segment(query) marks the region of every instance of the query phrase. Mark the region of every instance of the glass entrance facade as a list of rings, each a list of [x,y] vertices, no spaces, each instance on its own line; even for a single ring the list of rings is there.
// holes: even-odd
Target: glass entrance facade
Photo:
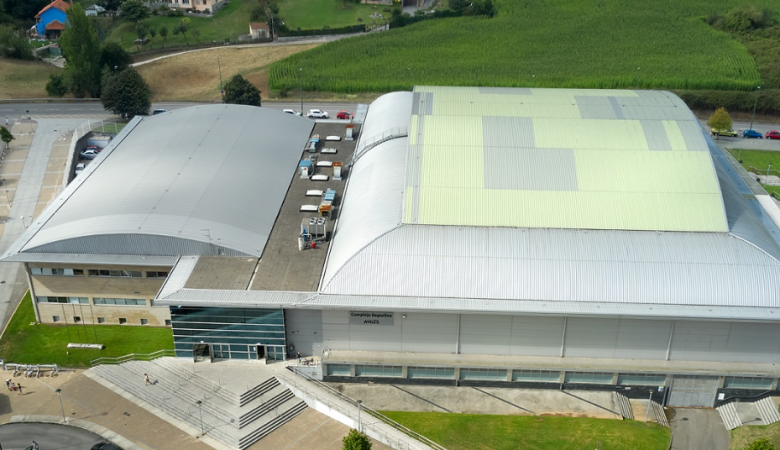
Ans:
[[[175,350],[178,357],[193,357],[193,346],[200,343],[211,344],[214,359],[258,359],[257,345],[267,346],[268,359],[284,359],[285,338],[283,309],[225,308],[182,307],[170,307]]]

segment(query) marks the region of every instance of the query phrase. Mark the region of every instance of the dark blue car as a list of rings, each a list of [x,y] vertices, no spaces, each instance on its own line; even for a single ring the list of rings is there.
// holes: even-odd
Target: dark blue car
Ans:
[[[762,139],[763,137],[762,133],[752,129],[748,129],[743,132],[743,138],[758,138]]]

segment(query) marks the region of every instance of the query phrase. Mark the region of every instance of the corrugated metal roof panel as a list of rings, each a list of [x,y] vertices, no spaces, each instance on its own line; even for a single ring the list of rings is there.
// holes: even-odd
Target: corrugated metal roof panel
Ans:
[[[134,255],[102,254],[58,254],[36,253],[17,253],[3,259],[4,262],[50,263],[111,265],[130,266],[173,266],[176,262],[178,258],[175,256],[150,256]]]
[[[120,145],[109,146],[98,159],[99,168],[67,190],[36,220],[35,229],[21,241],[23,248],[13,248],[9,253],[30,251],[74,253],[118,253],[110,239],[122,240],[131,249],[121,252],[150,255],[215,254],[260,255],[270,232],[303,148],[313,126],[311,121],[265,108],[236,105],[204,105],[180,109],[156,116],[139,119],[130,133],[123,133]],[[104,240],[98,236],[113,236]]]

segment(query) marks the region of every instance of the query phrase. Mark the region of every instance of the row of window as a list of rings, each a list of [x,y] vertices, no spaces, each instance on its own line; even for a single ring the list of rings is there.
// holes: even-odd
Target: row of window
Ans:
[[[82,323],[82,319],[81,316],[72,316],[72,323]],[[61,322],[62,320],[61,316],[56,315],[52,316],[52,321],[56,323]],[[104,317],[97,317],[97,324],[106,324],[106,318]],[[127,323],[127,318],[118,318],[118,324],[122,325]],[[147,325],[149,320],[141,317],[140,322],[141,325]],[[170,327],[170,320],[165,320],[165,325]]]
[[[90,277],[112,277],[135,278],[143,278],[145,273],[141,271],[123,270],[89,269],[87,272]],[[56,268],[46,268],[30,267],[31,275],[77,276],[84,276],[85,271],[82,269]],[[146,278],[161,279],[167,278],[169,272],[165,271],[146,271]]]
[[[146,306],[146,299],[140,299],[108,298],[93,298],[94,304],[97,305],[109,305],[132,306]],[[89,299],[86,297],[70,297],[48,296],[37,296],[36,298],[38,303],[52,303],[75,304],[89,304]]]

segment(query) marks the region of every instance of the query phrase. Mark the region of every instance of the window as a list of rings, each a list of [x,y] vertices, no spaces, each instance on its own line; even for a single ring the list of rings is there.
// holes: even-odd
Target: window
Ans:
[[[766,390],[771,389],[773,379],[768,378],[750,377],[725,377],[724,384],[724,388],[760,389]]]
[[[30,271],[32,275],[47,275],[70,276],[83,276],[85,272],[81,269],[53,268],[43,268],[31,267]]]
[[[666,376],[657,374],[620,374],[618,378],[618,385],[638,385],[659,386],[663,386],[665,383]]]
[[[356,376],[381,377],[402,377],[402,366],[366,365],[355,365],[356,372]]]
[[[79,316],[74,316],[73,318],[73,322],[76,323],[82,322],[81,321],[81,317]]]
[[[122,324],[126,324],[127,320],[126,318],[119,318],[119,322],[120,326]]]
[[[460,374],[460,378],[466,380],[470,379],[475,380],[501,380],[505,381],[507,378],[507,370],[503,369],[461,369]]]
[[[350,376],[350,366],[345,364],[327,364],[327,369],[326,373],[330,376]]]
[[[98,317],[97,319],[98,323],[105,323],[106,320],[105,317]]]
[[[169,272],[159,271],[154,272],[148,271],[146,273],[147,278],[163,278],[161,279],[167,278]]]
[[[429,378],[450,379],[454,379],[454,368],[428,367],[416,367],[410,366],[408,369],[408,378]]]
[[[52,317],[52,321],[55,322],[59,322],[60,320],[60,316],[55,316],[57,315],[53,316]]]
[[[94,305],[107,305],[130,306],[146,306],[146,299],[135,299],[113,298],[93,298]]]
[[[571,383],[581,383],[604,384],[611,384],[613,375],[612,373],[586,372],[566,372],[565,381]]]
[[[43,296],[37,296],[36,298],[38,303],[49,303],[82,304],[89,304],[88,298],[84,297],[65,297]]]
[[[165,321],[165,325],[167,326],[171,326],[171,321],[170,319],[166,319]]]
[[[524,370],[514,370],[512,374],[512,381],[527,382],[559,382],[560,372],[556,371],[530,370],[522,369]]]
[[[143,319],[140,319],[141,326],[142,325],[147,325],[149,320],[141,318]]]
[[[142,272],[140,271],[115,270],[91,269],[88,272],[89,276],[94,277],[119,277],[142,278]]]

